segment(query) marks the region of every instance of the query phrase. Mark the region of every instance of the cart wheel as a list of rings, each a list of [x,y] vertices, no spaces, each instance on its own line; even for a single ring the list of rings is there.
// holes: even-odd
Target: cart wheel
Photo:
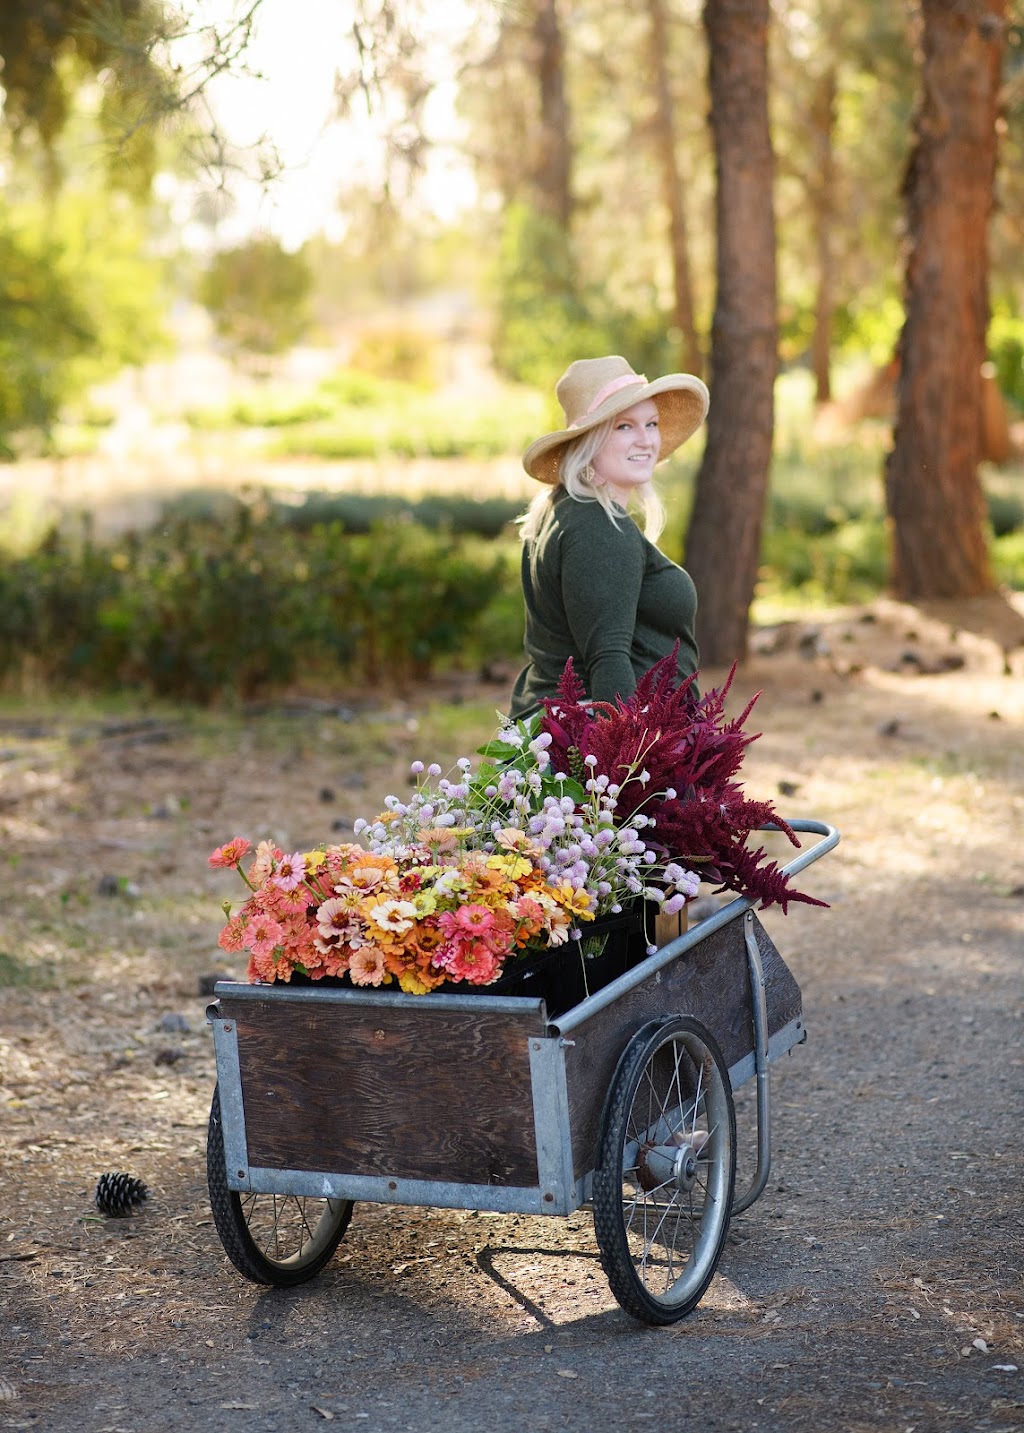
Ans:
[[[207,1153],[208,1186],[214,1222],[227,1256],[238,1271],[253,1282],[284,1287],[301,1284],[317,1275],[331,1258],[346,1231],[352,1215],[352,1201],[232,1191],[228,1189],[218,1087],[214,1093],[210,1114]]]
[[[593,1178],[593,1216],[602,1264],[615,1298],[628,1313],[648,1324],[668,1325],[693,1311],[712,1279],[726,1239],[735,1177],[736,1146],[735,1115],[727,1069],[715,1040],[701,1023],[688,1016],[678,1016],[636,1034],[620,1061],[605,1106],[598,1161]]]

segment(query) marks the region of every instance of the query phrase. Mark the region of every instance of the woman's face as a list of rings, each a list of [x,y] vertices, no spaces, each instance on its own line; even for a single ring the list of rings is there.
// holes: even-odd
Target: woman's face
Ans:
[[[624,503],[632,493],[650,481],[659,455],[661,442],[657,404],[648,398],[625,410],[614,419],[612,430],[592,462],[596,483],[607,485]]]

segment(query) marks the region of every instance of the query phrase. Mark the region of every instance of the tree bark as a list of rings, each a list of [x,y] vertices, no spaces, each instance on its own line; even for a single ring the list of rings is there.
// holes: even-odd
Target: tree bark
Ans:
[[[540,127],[535,155],[534,176],[538,209],[557,220],[566,232],[570,226],[573,208],[571,186],[572,155],[569,108],[565,88],[564,65],[565,49],[556,0],[537,0],[533,29],[540,102]]]
[[[655,141],[662,173],[662,188],[668,213],[673,282],[673,326],[679,336],[680,364],[685,371],[698,375],[703,372],[703,360],[695,323],[685,192],[676,151],[674,104],[669,75],[669,36],[663,0],[648,0],[650,61],[656,105],[655,118]]]
[[[985,502],[978,474],[982,437],[982,372],[988,316],[987,224],[993,207],[998,93],[1005,42],[1007,0],[923,0],[922,95],[915,122],[915,143],[904,185],[909,241],[906,281],[906,317],[899,344],[898,412],[893,446],[886,463],[886,500],[893,531],[892,586],[897,595],[906,599],[969,597],[994,589],[985,535]]]
[[[706,0],[704,15],[710,54],[711,123],[716,161],[717,292],[712,334],[711,403],[707,436],[686,543],[687,565],[699,592],[697,634],[703,664],[724,665],[746,656],[750,605],[755,591],[773,434],[773,393],[778,363],[773,161],[767,109],[769,0]]]
[[[815,400],[818,405],[831,401],[831,356],[833,319],[835,303],[835,276],[834,229],[836,210],[836,184],[834,138],[836,121],[837,75],[834,63],[828,67],[817,86],[812,113],[815,144],[819,163],[813,197],[817,267],[814,328],[812,340],[812,364],[815,381]]]

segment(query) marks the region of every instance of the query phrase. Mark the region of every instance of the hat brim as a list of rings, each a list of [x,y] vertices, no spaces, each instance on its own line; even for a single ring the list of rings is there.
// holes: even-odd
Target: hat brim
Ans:
[[[709,406],[709,393],[705,384],[696,376],[687,374],[671,374],[649,383],[640,382],[620,390],[578,425],[547,434],[533,442],[523,454],[523,467],[529,476],[553,486],[559,482],[559,466],[564,446],[588,431],[638,403],[650,399],[656,402],[659,412],[659,428],[661,436],[659,462],[668,457],[699,428],[706,418]]]

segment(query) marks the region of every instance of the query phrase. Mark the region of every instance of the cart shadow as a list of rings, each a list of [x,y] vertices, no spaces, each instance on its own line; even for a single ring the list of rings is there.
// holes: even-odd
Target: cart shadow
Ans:
[[[553,1319],[509,1278],[500,1272],[495,1263],[496,1258],[519,1257],[529,1256],[554,1259],[564,1262],[567,1252],[565,1248],[545,1248],[540,1246],[486,1245],[476,1253],[475,1262],[480,1271],[498,1288],[514,1301],[542,1327],[553,1329],[560,1325]],[[600,1259],[596,1252],[573,1250],[571,1257],[599,1265]]]

